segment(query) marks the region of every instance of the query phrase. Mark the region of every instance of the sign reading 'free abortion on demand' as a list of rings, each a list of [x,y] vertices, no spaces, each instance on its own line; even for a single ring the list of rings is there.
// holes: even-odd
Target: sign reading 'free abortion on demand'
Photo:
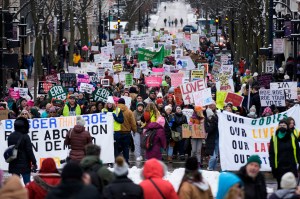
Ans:
[[[270,171],[271,169],[269,165],[269,154],[268,150],[271,137],[276,131],[278,124],[280,120],[289,117],[293,117],[295,120],[296,126],[300,125],[300,105],[296,105],[287,111],[281,113],[266,117],[262,117],[257,119],[253,119],[236,115],[226,111],[218,112],[219,124],[218,122],[219,134],[220,158],[221,166],[222,170],[236,171],[246,164],[249,157],[254,154],[259,155],[262,161],[261,171]]]
[[[31,119],[29,120],[30,124],[29,134],[28,134],[32,142],[33,149],[39,168],[41,163],[43,159],[50,157],[54,159],[59,169],[61,166],[59,161],[67,158],[69,151],[68,147],[64,145],[64,141],[67,133],[76,123],[76,116],[71,116],[69,117],[47,118]],[[100,113],[96,114],[82,115],[82,118],[86,121],[85,129],[91,133],[93,143],[101,146],[101,148],[105,150],[105,153],[101,153],[101,160],[105,163],[110,163],[114,162],[113,131],[113,118],[111,113],[103,114],[105,113]],[[7,148],[7,139],[10,134],[14,131],[14,120],[9,119],[7,120],[2,120],[0,127],[0,150],[3,151]],[[1,169],[7,170],[8,166],[4,159],[5,158],[0,158],[0,163]]]

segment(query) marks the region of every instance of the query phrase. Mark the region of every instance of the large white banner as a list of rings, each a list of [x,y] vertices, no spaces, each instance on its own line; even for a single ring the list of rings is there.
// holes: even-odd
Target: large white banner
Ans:
[[[292,117],[295,119],[296,127],[300,124],[300,105],[295,105],[294,107],[285,112],[270,116],[256,119],[252,119],[244,117],[239,116],[225,111],[218,113],[219,121],[218,125],[219,131],[220,161],[222,170],[236,171],[246,164],[248,157],[255,154],[260,156],[262,161],[261,170],[264,171],[270,171],[271,169],[269,165],[269,155],[268,150],[271,137],[276,131],[278,124],[280,120],[288,117]]]
[[[39,167],[44,158],[53,157],[58,167],[61,167],[60,160],[66,159],[70,150],[64,144],[65,137],[68,131],[76,125],[76,116],[71,116],[69,117],[46,118],[32,119],[30,121],[30,126],[29,135],[31,139],[34,153]],[[105,113],[98,113],[96,114],[82,115],[82,117],[86,122],[85,129],[90,132],[94,143],[101,146],[101,160],[105,163],[110,163],[114,162],[113,131],[113,118],[111,113],[103,114]],[[7,119],[9,120],[2,120],[0,127],[0,150],[2,154],[7,147],[7,138],[14,130],[14,120]],[[8,171],[8,166],[3,157],[0,160],[0,168]]]

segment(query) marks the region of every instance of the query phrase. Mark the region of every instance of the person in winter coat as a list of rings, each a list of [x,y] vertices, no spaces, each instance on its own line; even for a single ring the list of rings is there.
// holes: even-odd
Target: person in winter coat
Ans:
[[[217,194],[216,199],[243,199],[244,197],[244,193],[242,189],[242,185],[243,183],[240,178],[236,175],[232,173],[228,172],[221,172],[219,176],[218,186],[218,190]]]
[[[134,141],[135,149],[134,153],[137,161],[142,161],[143,157],[142,158],[141,147],[141,135],[143,131],[141,118],[142,118],[144,111],[144,106],[143,102],[138,102],[136,106],[137,106],[136,111],[135,109],[133,113],[134,115],[137,127],[137,132],[135,133],[133,133],[133,137]]]
[[[242,180],[244,185],[244,189],[245,199],[265,199],[267,198],[266,185],[265,179],[263,174],[260,172],[261,162],[262,164],[260,157],[257,155],[253,155],[248,158],[247,163],[245,166],[241,167],[238,173],[237,174],[241,180]]]
[[[172,162],[173,150],[174,144],[175,146],[175,141],[172,139],[171,134],[171,129],[173,122],[173,115],[171,114],[172,112],[172,106],[168,105],[166,107],[165,105],[165,110],[166,114],[165,119],[165,131],[167,146],[167,158],[168,162]]]
[[[181,135],[182,133],[182,124],[188,124],[187,119],[185,115],[183,115],[182,110],[180,106],[177,106],[176,109],[176,113],[174,115],[174,121],[172,125],[172,130],[180,133]],[[184,147],[185,139],[179,140],[181,141],[176,142],[174,148],[173,153],[174,159],[177,155],[177,149],[179,152],[180,158],[181,160],[185,160]]]
[[[150,122],[149,124],[150,118],[150,116],[149,113],[147,117],[147,113],[149,112],[145,112],[144,117],[144,118],[147,123],[147,124],[144,129],[144,134],[148,131],[155,130],[156,132],[156,133],[153,140],[153,145],[151,149],[147,149],[145,155],[147,160],[152,159],[150,158],[155,158],[159,160],[163,160],[162,159],[161,149],[166,149],[166,141],[164,129],[165,121],[165,120],[161,115],[157,120],[157,122]]]
[[[106,199],[143,199],[143,192],[142,188],[138,185],[137,185],[131,180],[127,177],[128,173],[128,169],[129,167],[123,157],[119,156],[116,158],[116,162],[114,168],[114,173],[116,177],[116,179],[110,183],[107,187],[104,188],[103,193],[103,198]]]
[[[121,97],[118,101],[118,108],[120,108],[124,116],[124,121],[121,125],[121,129],[119,132],[115,132],[114,137],[117,145],[118,155],[122,152],[124,157],[127,162],[128,164],[129,162],[129,150],[130,142],[132,138],[131,131],[134,133],[138,132],[137,131],[137,128],[135,119],[133,114],[131,110],[127,108],[127,107],[125,104],[125,100],[122,98]]]
[[[78,163],[84,158],[85,154],[85,146],[92,143],[92,138],[89,132],[85,130],[84,124],[85,126],[85,121],[81,116],[77,116],[76,119],[76,124],[73,129],[71,129],[67,134],[64,143],[65,145],[70,146],[71,150],[69,156],[70,160],[74,161]]]
[[[169,199],[177,199],[178,197],[175,191],[173,186],[170,182],[163,179],[164,176],[167,170],[166,165],[162,162],[156,159],[151,159],[146,161],[143,168],[141,172],[142,178],[144,179],[140,184],[143,190],[144,195],[144,199],[152,199],[156,198],[158,199],[162,198]]]
[[[293,133],[295,137],[299,139],[299,130],[295,128],[295,122],[294,118],[290,117],[287,118],[288,127],[292,133]]]
[[[156,98],[156,94],[155,90],[150,90],[149,95],[149,97],[143,101],[147,104],[150,103],[155,103]]]
[[[297,69],[296,65],[294,61],[294,58],[290,57],[288,57],[285,68],[284,73],[286,73],[290,78],[292,80],[296,81],[297,79]]]
[[[211,189],[209,185],[202,176],[198,166],[198,161],[196,157],[191,157],[187,159],[185,166],[185,172],[178,190],[179,199],[191,199],[195,198],[208,199],[214,199]]]
[[[193,115],[192,116],[190,119],[190,121],[192,124],[196,124],[201,126],[202,132],[206,133],[205,128],[205,119],[203,114],[203,110],[202,107],[198,106],[195,106]],[[197,157],[199,166],[201,167],[201,157],[202,145],[204,138],[192,138],[191,140],[192,150],[191,155]]]
[[[206,110],[206,115],[207,119],[205,121],[205,128],[207,133],[206,146],[206,151],[205,149],[206,154],[210,156],[210,158],[208,164],[208,170],[216,170],[217,166],[217,159],[219,152],[219,137],[218,122],[218,118],[216,114],[214,113],[212,109],[208,108]]]
[[[269,155],[270,167],[271,167],[273,176],[277,179],[278,189],[280,189],[280,184],[281,178],[285,173],[290,172],[294,173],[295,177],[299,176],[298,175],[297,168],[297,164],[300,159],[300,155],[299,147],[297,139],[291,130],[288,129],[288,124],[286,120],[280,120],[278,128],[275,133],[272,137],[270,141],[269,151]]]
[[[15,145],[17,144],[20,139],[20,143],[17,158],[9,163],[8,173],[15,174],[19,176],[21,175],[23,179],[23,181],[25,185],[29,182],[30,182],[30,174],[32,169],[36,170],[37,168],[37,163],[32,147],[32,143],[28,134],[29,132],[29,124],[28,120],[22,117],[20,117],[16,119],[14,123],[14,127],[15,131],[9,135],[7,139],[8,141],[8,146]]]
[[[57,169],[55,161],[51,158],[46,158],[42,163],[41,168],[36,176],[33,177],[33,181],[27,184],[26,187],[28,191],[28,195],[30,199],[44,199],[46,196],[49,190],[56,186],[60,183],[61,178],[59,173]]]
[[[28,198],[28,194],[26,189],[22,184],[19,177],[17,175],[13,175],[7,179],[3,186],[0,190],[0,198],[3,199],[31,199],[29,198]]]
[[[87,144],[85,148],[85,154],[86,156],[81,160],[80,165],[80,166],[83,170],[85,172],[89,174],[91,178],[91,183],[98,189],[99,193],[102,193],[104,187],[114,180],[114,177],[111,171],[108,170],[103,164],[100,158],[101,149],[100,146],[93,144]]]
[[[256,115],[259,116],[260,116],[261,106],[260,98],[259,93],[259,86],[254,86],[252,90],[252,94],[250,95],[251,97],[251,107],[254,106],[255,106],[256,110]]]
[[[76,98],[74,94],[72,94],[69,96],[69,100],[68,103],[66,103],[63,109],[63,116],[76,116],[81,115],[81,110],[80,105],[76,103]]]
[[[68,198],[77,199],[97,199],[101,198],[101,196],[96,188],[88,183],[87,177],[85,177],[82,170],[78,164],[73,162],[74,163],[70,162],[65,165],[62,171],[61,176],[61,181],[59,185],[51,190],[49,192],[46,198],[47,199],[64,199]]]
[[[287,173],[283,175],[280,183],[282,189],[280,189],[274,192],[269,198],[270,199],[296,199],[300,198],[300,188],[298,185],[297,187],[297,182],[295,177],[293,173],[291,172],[287,172]]]

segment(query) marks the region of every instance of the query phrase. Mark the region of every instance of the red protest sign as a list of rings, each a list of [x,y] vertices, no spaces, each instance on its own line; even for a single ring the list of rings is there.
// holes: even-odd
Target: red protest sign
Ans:
[[[242,100],[243,102],[244,97],[234,93],[231,93],[229,92],[226,97],[225,102],[226,103],[230,102],[234,105],[233,106],[237,107],[241,106]]]
[[[57,74],[52,74],[54,75],[49,75],[45,76],[46,81],[53,82],[57,83],[58,82],[58,78]]]
[[[174,93],[176,105],[182,105],[183,104],[181,91],[180,88],[175,88],[174,91]]]

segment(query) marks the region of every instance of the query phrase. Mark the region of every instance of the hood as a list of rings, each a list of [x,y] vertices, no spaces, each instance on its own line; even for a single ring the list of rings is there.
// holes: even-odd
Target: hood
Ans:
[[[208,183],[204,180],[201,182],[193,182],[192,184],[198,188],[199,189],[203,191],[207,191],[210,187]]]
[[[77,133],[81,133],[81,132],[85,131],[85,127],[83,127],[85,126],[75,125],[73,129],[73,132]]]
[[[85,170],[91,167],[96,164],[98,164],[102,165],[102,162],[99,157],[95,156],[87,156],[83,158],[80,163],[80,166]]]
[[[218,186],[218,190],[216,199],[223,199],[226,195],[231,187],[236,184],[238,183],[242,183],[241,179],[236,175],[232,173],[228,172],[224,172],[220,174],[219,179]]]
[[[144,128],[149,129],[161,129],[159,128],[163,129],[163,127],[159,124],[156,122],[152,122],[150,123]]]
[[[290,199],[294,198],[295,194],[295,191],[297,190],[293,189],[279,189],[281,190],[277,190],[275,193],[275,194],[278,198],[289,199]]]
[[[45,158],[47,159],[43,160],[40,171],[38,172],[41,173],[59,173],[57,169],[55,161],[51,158]]]
[[[127,110],[128,110],[127,106],[124,104],[118,104],[118,106],[123,112]]]
[[[164,173],[165,173],[163,166],[163,163],[156,159],[153,158],[145,162],[144,167],[142,171],[142,175],[144,178],[145,179],[156,178],[160,178],[160,179],[164,177]]]

